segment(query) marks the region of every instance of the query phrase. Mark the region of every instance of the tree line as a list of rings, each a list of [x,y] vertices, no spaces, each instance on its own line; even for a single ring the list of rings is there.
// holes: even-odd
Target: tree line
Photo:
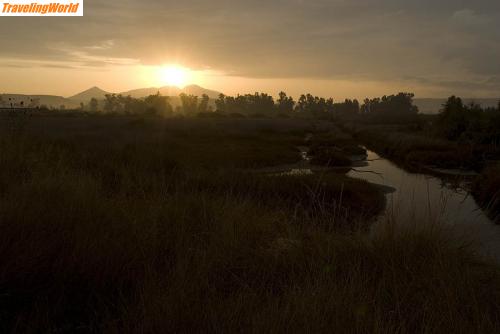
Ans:
[[[357,114],[361,111],[359,101],[347,99],[343,102],[335,103],[331,97],[327,99],[309,94],[301,95],[297,102],[284,92],[280,92],[277,100],[267,93],[258,93],[230,96],[220,94],[218,98],[213,101],[205,94],[200,97],[183,93],[179,95],[180,105],[173,109],[171,98],[158,93],[144,98],[135,98],[118,94],[107,94],[102,102],[93,97],[86,106],[82,104],[81,109],[93,112],[101,111],[113,114],[126,114],[135,115],[139,114],[168,116],[176,113],[191,116],[201,116],[214,113],[221,115],[239,115],[243,117],[261,116],[286,115],[290,116],[295,113],[316,117],[321,117],[346,114]]]
[[[351,100],[347,99],[343,102],[335,103],[333,99],[320,97],[309,94],[301,95],[297,101],[284,92],[280,92],[277,101],[270,95],[258,92],[254,94],[238,95],[235,97],[221,94],[216,101],[216,108],[218,112],[233,114],[240,114],[248,116],[276,114],[283,115],[289,115],[293,113],[300,113],[318,117],[344,113],[359,113],[360,109],[358,100]]]
[[[104,100],[91,99],[87,105],[81,107],[93,112],[102,111],[109,113],[139,115],[150,115],[169,116],[175,114],[190,116],[229,116],[254,117],[293,116],[297,115],[314,118],[364,120],[369,122],[388,123],[402,123],[419,122],[418,109],[413,102],[414,94],[404,92],[371,99],[365,99],[361,105],[356,99],[347,99],[341,102],[336,102],[331,98],[326,98],[305,94],[301,95],[297,101],[284,92],[280,92],[276,100],[270,94],[258,93],[230,96],[220,94],[217,99],[211,100],[206,94],[200,97],[186,94],[180,94],[177,108],[172,107],[172,98],[163,96],[159,93],[143,98],[135,98],[118,94],[106,94]],[[493,133],[495,129],[500,129],[500,102],[498,108],[484,108],[474,103],[467,105],[458,97],[451,96],[443,107],[434,126],[448,138],[453,140],[474,133]]]
[[[124,96],[120,94],[106,94],[103,102],[102,111],[112,114],[150,115],[155,115],[168,116],[172,114],[173,110],[171,105],[169,102],[169,97],[163,96],[159,92],[156,94],[147,96],[147,97],[140,99],[129,96]],[[88,109],[92,112],[96,112],[100,110],[99,102],[96,98],[92,98],[88,105]]]
[[[472,102],[469,104],[465,104],[460,97],[451,96],[444,105],[438,116],[435,126],[436,130],[445,137],[450,140],[472,142],[479,144],[491,144],[500,145],[500,101],[497,108],[492,107],[482,108],[479,104]]]

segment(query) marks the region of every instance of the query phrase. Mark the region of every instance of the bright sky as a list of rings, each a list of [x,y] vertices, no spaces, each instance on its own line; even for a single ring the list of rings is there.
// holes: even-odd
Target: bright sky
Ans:
[[[421,97],[441,97],[453,94],[471,97],[499,97],[500,90],[500,2],[496,0],[431,0],[262,0],[248,1],[226,0],[190,0],[185,1],[135,0],[85,0],[84,17],[0,18],[0,63],[0,93],[51,94],[69,96],[93,86],[116,92],[152,86],[195,84],[229,94],[263,91],[275,94],[282,90],[294,96],[307,92],[336,98],[376,96],[410,90]]]

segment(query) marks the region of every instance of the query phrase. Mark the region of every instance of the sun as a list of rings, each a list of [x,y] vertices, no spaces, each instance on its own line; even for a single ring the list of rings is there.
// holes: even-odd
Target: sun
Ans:
[[[163,66],[165,67],[160,68],[160,76],[162,81],[168,85],[172,86],[176,86],[180,88],[184,87],[188,82],[190,75],[190,70],[184,67],[176,65]]]

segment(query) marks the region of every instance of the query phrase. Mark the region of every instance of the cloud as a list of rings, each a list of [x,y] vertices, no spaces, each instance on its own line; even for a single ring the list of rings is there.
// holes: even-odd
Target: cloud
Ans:
[[[156,65],[171,62],[178,62],[195,69],[209,68],[231,75],[252,78],[313,78],[326,80],[381,81],[404,81],[409,77],[429,78],[452,89],[457,87],[456,82],[478,82],[474,89],[489,78],[500,76],[500,67],[497,60],[500,56],[500,2],[487,0],[442,0],[438,2],[429,0],[306,0],[260,0],[250,1],[226,0],[146,1],[116,0],[101,1],[86,0],[84,18],[4,18],[0,23],[0,30],[16,32],[3,35],[0,59],[16,59],[36,63],[42,61],[63,66],[100,67],[142,64]],[[486,84],[482,84],[486,91],[492,88]]]
[[[452,18],[455,21],[462,24],[469,25],[483,25],[487,24],[491,22],[490,18],[484,15],[477,14],[476,12],[470,9],[462,9],[453,13]]]
[[[107,50],[112,49],[115,43],[114,44],[114,40],[106,40],[101,42],[96,45],[93,45],[84,47],[85,49],[90,50]]]

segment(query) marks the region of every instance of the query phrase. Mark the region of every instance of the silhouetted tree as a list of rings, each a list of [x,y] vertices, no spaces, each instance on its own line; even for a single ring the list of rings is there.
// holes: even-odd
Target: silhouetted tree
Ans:
[[[459,137],[467,128],[466,114],[466,109],[463,103],[461,98],[454,96],[450,96],[440,112],[438,120],[438,125],[440,129],[446,137],[453,140]]]
[[[295,104],[295,102],[292,97],[288,97],[286,93],[282,91],[282,92],[279,93],[279,97],[277,101],[277,108],[279,112],[284,113],[288,113],[293,112]]]
[[[218,113],[238,114],[250,116],[262,116],[271,115],[277,112],[282,115],[294,112],[301,113],[307,117],[328,118],[333,117],[336,110],[341,111],[350,112],[354,114],[358,114],[360,106],[358,100],[345,100],[345,102],[336,104],[332,98],[327,99],[309,94],[301,95],[296,103],[293,98],[282,91],[279,94],[276,103],[271,95],[257,92],[253,94],[237,95],[234,97],[221,94],[215,102]]]
[[[273,113],[275,108],[275,104],[274,100],[272,96],[265,93],[259,93],[257,92],[252,95],[246,95],[245,98],[247,103],[246,108],[246,112],[249,114],[262,114],[267,115]]]
[[[417,119],[418,108],[413,103],[414,94],[410,93],[400,93],[396,95],[384,96],[381,98],[375,98],[370,100],[366,99],[364,104],[361,108],[366,116],[367,115],[374,121],[388,123],[398,123],[415,122]]]
[[[91,112],[97,112],[98,108],[98,100],[95,98],[91,98],[90,102],[89,103],[89,108]]]
[[[112,113],[119,113],[137,115],[154,115],[167,116],[173,113],[172,108],[169,102],[169,97],[163,96],[158,92],[143,99],[137,99],[130,96],[125,96],[113,94],[105,94],[105,100],[104,111]],[[91,110],[97,107],[97,100],[91,100]]]
[[[203,94],[201,98],[200,102],[198,106],[198,112],[203,113],[207,112],[208,110],[209,96],[205,94]]]
[[[219,112],[223,113],[226,112],[225,100],[226,96],[224,94],[220,94],[215,102],[216,107],[216,111]]]
[[[126,114],[138,114],[145,113],[146,111],[146,106],[144,102],[144,101],[137,99],[131,97],[130,95],[126,96],[118,95],[117,100],[118,98],[118,104],[120,105],[119,109],[122,110]]]
[[[336,117],[343,118],[343,119],[355,116],[356,115],[360,112],[360,107],[359,103],[356,99],[352,100],[348,99],[345,99],[345,101],[340,103],[334,103],[332,107],[333,109],[333,115]],[[330,108],[328,108],[328,111],[330,111]]]
[[[463,104],[461,98],[452,95],[443,106],[438,118],[438,127],[443,134],[450,140],[455,140],[461,137],[467,132],[471,132],[480,131],[482,126],[481,124],[481,120],[485,115],[479,104],[473,102],[467,106]]]
[[[182,93],[178,96],[180,96],[182,107],[183,112],[187,115],[192,115],[196,114],[198,105],[198,97],[193,95],[188,95],[184,93]]]
[[[333,98],[326,99],[322,97],[314,96],[310,94],[301,95],[299,99],[295,108],[295,111],[308,114],[313,117],[318,117],[322,118],[328,116],[328,112],[333,110]]]
[[[335,104],[333,98],[330,98],[326,100],[325,111],[331,114],[334,112],[334,106]]]
[[[119,103],[119,99],[117,95],[115,94],[106,94],[105,96],[104,111],[109,113],[118,112],[120,108]]]
[[[303,94],[300,96],[295,109],[296,109],[297,112],[305,112],[306,110],[307,100],[305,95]]]
[[[366,114],[370,113],[371,109],[371,100],[367,98],[365,98],[363,102],[363,104],[360,109],[362,113]]]
[[[157,94],[151,95],[145,98],[144,102],[145,104],[145,111],[147,114],[154,115],[167,116],[172,115],[173,111],[172,107],[169,102],[169,97],[163,96],[158,92]]]
[[[238,95],[236,97],[228,96],[221,94],[215,102],[218,112],[223,113],[227,113],[251,115],[255,115],[259,114],[264,115],[273,113],[275,109],[275,105],[273,97],[267,94],[255,92],[254,94]]]

